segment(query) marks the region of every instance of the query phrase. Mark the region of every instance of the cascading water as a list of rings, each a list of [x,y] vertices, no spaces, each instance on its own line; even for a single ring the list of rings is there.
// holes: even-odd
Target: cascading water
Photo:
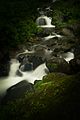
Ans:
[[[21,77],[17,77],[16,72],[18,69],[20,64],[16,59],[12,59],[10,63],[11,63],[10,68],[9,76],[7,77],[2,77],[0,80],[0,95],[1,95],[5,94],[6,90],[13,85],[21,81],[19,78]]]
[[[58,38],[62,38],[62,36],[55,33],[53,34],[55,35],[51,34],[53,35],[50,34],[49,36],[42,38],[46,41],[53,38],[58,37]]]
[[[19,69],[20,64],[16,59],[12,59],[10,63],[11,63],[10,68],[9,76],[7,77],[5,77],[1,78],[0,83],[0,96],[1,96],[5,94],[7,89],[12,86],[20,82],[21,81],[25,80],[33,84],[34,84],[34,81],[37,80],[41,80],[44,75],[47,75],[46,71],[48,71],[47,67],[46,67],[45,63],[44,63],[40,65],[34,70],[23,72]],[[21,73],[22,75],[23,76],[18,76],[16,73],[18,69]],[[31,52],[27,50],[26,50],[26,52]]]
[[[9,76],[12,77],[16,76],[16,71],[18,70],[20,63],[15,59],[11,59],[11,63],[10,61],[11,64],[10,69]]]
[[[55,25],[52,25],[51,22],[52,18],[50,17],[44,16],[46,15],[41,15],[41,16],[37,18],[36,23],[38,26],[38,27],[47,28],[55,28]]]
[[[70,60],[74,59],[74,53],[70,52],[66,52],[68,53],[63,53],[61,56],[61,58],[63,58],[69,63]]]
[[[37,80],[42,80],[42,77],[46,75],[47,75],[48,69],[45,64],[45,62],[40,64],[36,67],[37,68],[33,70],[33,69],[29,71],[21,71],[20,66],[21,63],[18,62],[21,62],[15,59],[11,59],[10,65],[10,69],[9,76],[7,77],[2,77],[0,80],[0,96],[6,95],[5,94],[7,89],[16,84],[20,82],[21,81],[25,80],[33,84],[34,84],[34,81]],[[36,55],[41,54],[40,58],[43,54],[43,58],[46,59],[50,58],[53,51],[49,49],[46,48],[44,44],[42,47],[44,47],[39,50],[39,47],[37,50],[37,45],[33,45],[35,46],[32,46],[32,50],[30,51],[26,50],[22,53],[20,53],[15,57],[18,58],[18,56],[25,55],[27,55],[27,53],[30,54],[35,54],[33,55],[38,54]],[[36,22],[38,26],[39,27],[40,27],[48,29],[48,28],[50,29],[55,28],[55,26],[51,24],[51,20],[52,20],[51,18],[44,15],[41,15],[41,16],[37,18]],[[56,33],[52,34],[51,36],[51,34],[48,36],[43,38],[44,40],[45,41],[50,40],[52,38],[57,37],[61,38],[62,37],[61,35],[57,35]],[[74,56],[74,55],[69,53],[68,55],[67,53],[65,57],[64,53],[61,57],[62,57],[67,61],[75,57]],[[22,76],[17,75],[17,71],[19,71],[21,75]],[[41,47],[40,43],[38,47],[40,46]],[[23,66],[24,68],[24,63]]]
[[[42,80],[43,76],[47,75],[46,71],[48,71],[47,67],[46,66],[44,62],[43,64],[42,64],[36,68],[36,69],[29,72],[27,72],[25,73],[24,71],[23,75],[23,79],[27,79],[27,81],[33,84],[34,84],[34,81],[37,80]]]

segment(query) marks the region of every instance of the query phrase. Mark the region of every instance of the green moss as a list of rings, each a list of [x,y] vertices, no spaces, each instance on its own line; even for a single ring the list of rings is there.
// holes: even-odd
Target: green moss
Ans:
[[[19,45],[24,44],[29,41],[31,42],[35,42],[34,37],[39,30],[37,28],[35,24],[35,21],[38,16],[37,8],[39,7],[43,7],[45,2],[45,0],[41,1],[37,0],[36,1],[32,0],[28,1],[26,0],[20,1],[22,0],[10,1],[9,0],[6,2],[5,0],[0,2],[0,14],[1,12],[0,21],[0,42],[3,47],[9,46],[7,47],[9,48],[13,48],[18,46]],[[69,26],[70,25],[79,22],[80,16],[80,5],[78,3],[79,1],[77,0],[77,2],[74,0],[75,1],[71,1],[71,0],[67,2],[67,1],[65,2],[62,0],[58,1],[57,3],[57,1],[51,6],[53,10],[52,15],[52,23],[56,25],[57,28]],[[51,1],[47,1],[46,4],[50,2]]]
[[[52,71],[56,71],[57,70],[59,65],[56,63],[48,63],[47,65],[51,72]]]
[[[76,79],[76,76],[70,76],[59,73],[52,73],[44,77],[42,81],[38,82],[34,85],[35,91],[26,95],[25,93],[25,97],[24,97],[19,100],[13,101],[15,102],[10,103],[2,109],[1,108],[1,113],[4,113],[0,115],[3,119],[8,120],[12,118],[12,120],[19,120],[17,119],[23,120],[29,119],[27,120],[39,120],[48,119],[52,117],[54,119],[62,118],[63,119],[67,118],[68,115],[68,118],[72,117],[72,113],[74,117],[76,115],[76,111],[74,114],[74,108],[80,104],[78,103],[80,95],[79,94],[80,88],[80,83],[79,79]],[[68,113],[70,109],[71,111],[72,112]],[[79,110],[77,109],[76,109],[77,111]],[[75,98],[76,96],[76,100]]]
[[[80,118],[80,79],[79,75],[73,75],[73,76],[60,73],[51,73],[46,76],[44,76],[42,81],[37,82],[34,86],[34,90],[32,93],[26,94],[23,98],[10,102],[6,105],[2,106],[0,106],[0,120],[44,120],[48,119],[48,120],[52,119],[57,120],[57,119],[66,120],[76,120]],[[0,35],[0,44],[5,46],[10,45],[7,47],[14,47],[18,45],[29,41],[31,42],[36,34],[39,30],[36,26],[35,24],[35,20],[38,15],[36,12],[36,8],[42,5],[44,3],[38,1],[34,2],[31,0],[31,2],[29,1],[20,2],[18,1],[7,3],[3,2],[5,3],[4,7],[0,7],[4,10],[0,12],[3,13],[1,14],[6,13],[1,17],[0,21],[1,30]],[[72,24],[78,21],[79,21],[80,15],[80,11],[79,7],[80,7],[77,3],[73,4],[74,0],[70,2],[66,2],[62,0],[61,0],[57,2],[56,2],[52,8],[54,10],[52,14],[53,21],[51,22],[54,24],[58,27],[64,27]],[[56,69],[57,68],[56,64],[49,66]],[[42,3],[41,5],[39,4]]]

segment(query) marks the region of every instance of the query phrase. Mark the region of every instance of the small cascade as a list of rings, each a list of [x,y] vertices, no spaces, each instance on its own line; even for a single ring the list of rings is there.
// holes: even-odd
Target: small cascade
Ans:
[[[48,71],[48,69],[45,64],[44,62],[43,64],[39,65],[36,69],[29,72],[24,72],[23,75],[23,79],[25,79],[29,82],[33,84],[34,84],[34,81],[37,80],[42,80],[43,76],[47,75],[46,71]]]
[[[18,61],[15,59],[11,59],[11,60],[10,64],[11,62],[9,75],[10,77],[14,76],[12,77],[16,76],[16,72],[18,69],[20,64],[19,61]]]
[[[36,46],[36,44],[31,47],[31,51],[27,50],[24,51],[24,52],[17,54],[16,58],[15,59],[11,59],[10,65],[10,69],[9,76],[7,77],[2,77],[0,80],[0,96],[1,96],[6,93],[6,90],[12,86],[24,80],[25,80],[33,84],[34,84],[35,79],[36,80],[42,80],[43,76],[47,75],[48,71],[48,68],[46,66],[45,61],[51,58],[51,56],[53,52],[54,51],[46,47],[46,45],[38,44]],[[44,11],[42,11],[40,12],[41,16],[37,18],[36,22],[37,26],[45,29],[52,29],[52,31],[49,36],[45,36],[43,39],[44,44],[45,42],[46,41],[56,37],[61,38],[62,38],[62,36],[57,34],[58,33],[54,33],[54,31],[55,25],[52,25],[52,18],[47,16],[47,15],[44,14]],[[74,54],[70,52],[66,52],[68,53],[65,53],[59,56],[63,58],[68,62],[72,59],[74,58]],[[36,65],[35,69],[31,69],[29,70],[23,71],[25,64],[28,64],[25,66],[28,66],[29,64],[26,63],[30,62],[30,65],[31,65],[35,64],[36,62],[37,66]],[[32,57],[29,62],[27,56],[28,55],[33,55],[33,59],[34,59],[32,62]],[[46,7],[46,10],[50,10],[49,6],[47,9]],[[18,73],[22,75],[19,75],[17,73],[17,71],[20,72]],[[54,3],[57,0],[53,0]],[[32,67],[34,66],[31,66],[31,68]],[[36,54],[36,58],[35,56]],[[25,61],[24,59],[25,57]]]
[[[56,37],[57,36],[53,35],[50,34],[49,36],[43,38],[46,42],[48,40]]]
[[[20,63],[15,59],[12,59],[11,62],[9,76],[7,77],[2,77],[0,80],[0,96],[3,96],[6,92],[7,89],[12,86],[16,84],[21,81],[20,77],[17,76],[16,73],[19,68]]]
[[[44,41],[46,41],[56,37],[59,38],[61,38],[64,37],[55,33],[54,34],[50,34],[49,36],[43,38]]]
[[[44,16],[46,15],[41,15],[41,16],[37,18],[36,23],[38,26],[38,27],[47,28],[56,28],[54,27],[56,26],[51,24],[52,18],[50,17]]]
[[[42,77],[45,75],[47,75],[46,71],[48,71],[47,67],[46,67],[45,63],[44,63],[40,65],[34,70],[24,72],[19,69],[20,64],[16,59],[12,59],[11,62],[10,68],[10,72],[8,77],[2,77],[0,80],[0,96],[6,95],[5,94],[7,89],[12,86],[24,80],[25,80],[33,84],[34,84],[34,81],[37,80],[42,80]],[[18,69],[19,71],[22,75],[23,76],[18,76],[16,73]]]
[[[35,52],[35,50],[34,49],[30,51],[26,49],[25,51],[24,49],[24,52],[17,54],[16,58],[18,58],[18,56],[23,55],[29,53],[30,54]]]
[[[59,57],[63,58],[69,63],[70,60],[74,59],[74,53],[70,52],[66,52],[68,53],[64,53]]]

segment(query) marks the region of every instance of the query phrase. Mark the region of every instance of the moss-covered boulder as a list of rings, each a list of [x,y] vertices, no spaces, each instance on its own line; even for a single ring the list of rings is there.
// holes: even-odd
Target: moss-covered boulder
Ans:
[[[70,74],[70,67],[68,63],[62,58],[57,58],[59,57],[51,59],[46,62],[46,65],[49,70],[49,72],[59,72],[63,73]]]
[[[73,76],[67,75],[60,73],[51,73],[49,74],[43,78],[43,80],[38,82],[34,85],[34,89],[35,91],[31,93],[27,94],[24,95],[26,96],[16,101],[9,103],[5,106],[0,107],[0,119],[3,120],[23,120],[41,120],[52,119],[59,120],[57,119],[67,120],[74,119],[78,120],[80,117],[80,109],[79,111],[80,105],[80,79],[79,75]]]
[[[7,89],[6,95],[4,96],[1,102],[2,105],[3,103],[3,105],[11,101],[13,101],[22,97],[22,95],[23,97],[25,93],[28,94],[30,92],[34,91],[33,84],[29,83],[25,80],[22,81],[14,85]]]

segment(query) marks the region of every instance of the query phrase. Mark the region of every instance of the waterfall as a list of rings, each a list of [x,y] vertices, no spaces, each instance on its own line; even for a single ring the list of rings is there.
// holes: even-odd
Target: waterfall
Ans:
[[[34,84],[34,81],[37,80],[42,80],[42,77],[45,75],[47,75],[46,71],[48,71],[47,67],[46,67],[45,63],[42,64],[38,66],[35,70],[25,72],[19,71],[23,74],[22,75],[21,77],[17,75],[16,76],[16,72],[19,68],[20,63],[15,59],[12,59],[11,62],[9,76],[7,77],[2,77],[0,80],[0,96],[3,94],[5,94],[7,89],[12,86],[18,83],[23,80],[25,80],[33,84]]]
[[[0,80],[0,95],[5,94],[6,90],[13,85],[21,81],[20,76],[19,78],[16,74],[16,72],[19,68],[20,63],[15,59],[11,59],[10,63],[10,67],[9,76],[7,77],[1,77]]]
[[[41,16],[37,18],[36,23],[38,26],[38,27],[47,28],[56,28],[54,27],[56,26],[51,24],[52,18],[50,17],[44,16],[46,15],[41,15]]]
[[[64,53],[60,56],[63,58],[69,63],[70,60],[74,59],[74,53],[70,52],[66,52],[68,53]]]
[[[57,36],[53,35],[50,34],[49,36],[45,37],[44,38],[45,42],[46,41],[55,37]]]
[[[39,46],[37,45],[32,46],[32,51],[26,50],[23,52],[18,54],[15,59],[12,59],[11,58],[10,65],[10,70],[9,75],[8,77],[4,77],[0,78],[0,96],[1,96],[6,93],[6,90],[10,87],[20,82],[21,81],[25,80],[33,84],[34,84],[34,81],[37,80],[42,80],[43,76],[47,75],[48,69],[45,64],[45,62],[41,64],[40,63],[38,67],[37,65],[37,69],[36,67],[35,70],[26,71],[26,72],[21,71],[21,69],[19,68],[21,64],[22,63],[18,63],[21,61],[15,60],[18,59],[19,56],[22,56],[21,60],[22,60],[24,55],[25,55],[26,57],[27,53],[31,55],[32,54],[36,55],[36,54],[40,57],[44,57],[43,58],[48,60],[48,58],[51,58],[51,55],[53,51],[47,48],[46,49],[46,45],[43,45],[39,44]],[[51,22],[52,18],[48,17],[44,15],[41,15],[41,16],[37,18],[36,23],[38,27],[40,27],[48,29],[48,28],[50,29],[55,28],[55,25],[52,25]],[[68,62],[72,59],[74,58],[74,54],[70,52],[67,53],[60,56],[62,57]],[[53,32],[53,33],[48,36],[43,38],[44,40],[45,41],[46,41],[52,38],[56,37],[61,38],[62,36],[57,34]],[[15,73],[17,73],[18,70],[21,74],[21,76],[19,76]],[[22,67],[24,67],[24,64],[26,63],[22,64]],[[57,0],[53,0],[55,1]],[[41,56],[40,55],[41,53]]]
[[[34,81],[37,80],[42,80],[43,76],[47,75],[46,71],[48,71],[48,69],[45,64],[44,62],[43,64],[39,65],[36,69],[29,72],[24,73],[26,72],[24,72],[23,75],[23,79],[27,79],[27,81],[33,84],[34,84]]]
[[[16,76],[16,71],[18,70],[20,63],[15,59],[11,59],[11,60],[10,64],[11,62],[10,68],[9,77],[11,77],[14,76],[12,77]]]

